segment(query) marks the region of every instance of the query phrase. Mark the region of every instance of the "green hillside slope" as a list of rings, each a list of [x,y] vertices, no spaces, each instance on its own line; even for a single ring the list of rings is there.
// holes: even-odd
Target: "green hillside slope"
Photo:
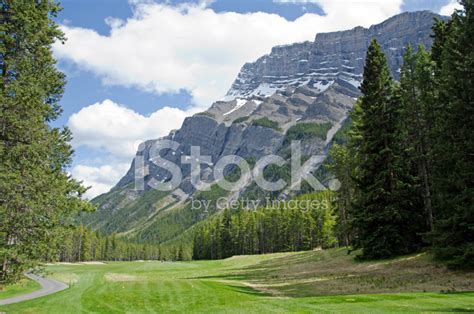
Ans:
[[[192,209],[190,199],[182,200],[169,193],[152,189],[140,194],[128,187],[117,189],[102,195],[93,200],[100,208],[92,214],[84,214],[80,220],[86,225],[105,234],[115,233],[132,241],[162,243],[174,239],[196,223],[213,215],[218,211],[215,200],[228,194],[215,184],[210,190],[196,193],[193,199],[210,201],[211,206],[207,209]]]

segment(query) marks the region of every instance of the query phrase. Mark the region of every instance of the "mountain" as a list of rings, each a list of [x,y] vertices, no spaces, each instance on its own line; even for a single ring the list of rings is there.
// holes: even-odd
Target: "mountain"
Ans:
[[[372,38],[378,40],[387,56],[393,77],[398,78],[405,46],[423,44],[429,48],[432,42],[430,37],[433,20],[437,15],[427,11],[400,14],[369,28],[357,27],[351,30],[317,34],[314,41],[274,47],[268,55],[263,56],[254,62],[245,64],[225,97],[211,105],[209,109],[186,119],[180,129],[173,131],[162,139],[172,140],[180,144],[176,149],[165,149],[159,154],[165,160],[158,165],[153,162],[157,157],[152,148],[159,140],[149,140],[142,144],[128,172],[111,191],[92,200],[100,207],[97,211],[82,218],[84,223],[105,233],[117,233],[139,241],[167,242],[180,237],[189,237],[192,226],[219,211],[215,204],[206,209],[192,207],[192,199],[214,200],[223,196],[233,199],[247,197],[262,198],[266,196],[285,198],[291,193],[289,187],[277,192],[267,193],[248,180],[240,191],[228,192],[214,184],[210,191],[196,191],[190,181],[190,165],[181,162],[181,157],[189,155],[192,146],[200,146],[201,155],[210,155],[213,163],[227,155],[237,155],[251,162],[270,153],[288,158],[290,139],[300,139],[303,157],[318,155],[309,170],[316,171],[323,161],[337,131],[342,127],[359,93],[366,51]],[[168,182],[171,178],[170,173],[162,167],[172,163],[178,165],[184,177],[178,188],[171,192],[161,192],[151,187],[158,182]],[[289,166],[286,164],[278,169],[266,170],[266,178],[276,178],[287,175]],[[202,178],[210,182],[215,182],[211,166],[202,166]],[[137,192],[134,188],[136,175],[143,179],[145,190]],[[227,169],[226,174],[232,176],[235,170]]]

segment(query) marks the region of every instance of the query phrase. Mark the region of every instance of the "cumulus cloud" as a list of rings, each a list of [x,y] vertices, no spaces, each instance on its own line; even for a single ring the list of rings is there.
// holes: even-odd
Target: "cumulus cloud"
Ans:
[[[93,104],[83,108],[69,118],[68,125],[73,133],[74,138],[72,143],[74,147],[78,147],[82,145],[92,148],[99,149],[104,149],[109,153],[116,157],[127,159],[131,159],[134,155],[139,143],[145,140],[157,138],[168,134],[171,129],[179,128],[186,116],[192,113],[192,111],[184,111],[177,108],[164,107],[160,109],[148,116],[141,115],[131,109],[107,99],[102,102]]]
[[[369,0],[364,2],[322,0],[316,1],[324,11],[326,15],[306,14],[293,21],[289,21],[278,15],[259,12],[243,14],[232,12],[215,12],[206,6],[207,0],[197,4],[172,5],[147,1],[132,1],[134,15],[125,21],[111,17],[105,20],[111,31],[107,36],[101,35],[94,30],[66,25],[61,26],[69,40],[63,45],[56,42],[54,49],[56,57],[73,62],[81,68],[92,72],[101,77],[104,84],[128,86],[134,86],[153,93],[175,92],[184,89],[190,92],[198,106],[204,107],[223,96],[231,84],[242,65],[270,51],[272,46],[308,40],[313,40],[316,33],[347,29],[360,25],[365,26],[380,22],[400,11],[403,0]]]
[[[139,144],[146,140],[160,137],[168,134],[170,130],[180,127],[185,117],[196,112],[192,109],[185,111],[175,108],[165,107],[147,116],[142,115],[127,107],[116,103],[108,99],[83,108],[69,118],[68,125],[74,136],[72,143],[74,149],[83,146],[105,153],[101,158],[96,158],[92,162],[82,161],[71,169],[71,174],[77,179],[83,181],[85,186],[91,186],[85,196],[90,199],[111,189],[127,171]]]
[[[115,185],[126,172],[130,166],[128,163],[119,163],[112,165],[95,166],[77,165],[71,169],[71,174],[77,179],[83,182],[84,186],[91,187],[84,196],[88,199],[92,199],[94,197],[107,192]]]
[[[439,14],[447,16],[451,16],[457,8],[458,9],[462,9],[462,5],[460,4],[458,0],[450,0],[448,4],[447,4],[441,8]]]

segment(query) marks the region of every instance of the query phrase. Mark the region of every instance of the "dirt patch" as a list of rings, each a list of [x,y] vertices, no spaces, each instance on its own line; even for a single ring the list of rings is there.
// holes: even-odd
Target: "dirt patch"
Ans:
[[[141,279],[137,276],[128,274],[114,273],[106,273],[104,276],[105,280],[109,282],[127,282],[138,281]]]
[[[77,274],[73,273],[54,273],[51,277],[57,280],[65,283],[70,285],[78,282],[80,277]]]

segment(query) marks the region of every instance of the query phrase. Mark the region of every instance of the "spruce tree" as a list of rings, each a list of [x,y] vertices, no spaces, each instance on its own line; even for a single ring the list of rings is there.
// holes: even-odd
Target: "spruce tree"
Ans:
[[[86,190],[65,172],[71,161],[72,150],[68,143],[71,139],[71,133],[66,129],[51,128],[50,123],[62,113],[59,104],[65,82],[65,76],[57,70],[50,46],[56,41],[64,41],[63,35],[52,19],[59,11],[58,5],[52,1],[29,1],[1,0],[0,5],[0,62],[1,70],[0,93],[0,258],[0,282],[7,282],[17,279],[25,270],[34,266],[43,258],[57,254],[58,229],[68,221],[67,217],[82,209],[90,208],[88,204],[80,200],[79,196]]]
[[[362,249],[361,258],[368,259],[384,258],[396,255],[409,253],[418,249],[421,241],[418,234],[419,228],[418,224],[419,218],[416,205],[411,202],[412,188],[412,182],[406,176],[406,167],[399,155],[399,136],[397,126],[399,105],[400,101],[399,92],[391,78],[386,58],[376,40],[372,40],[368,50],[363,80],[361,87],[362,95],[359,105],[359,116],[355,117],[353,136],[358,150],[356,176],[356,190],[354,204],[354,220],[358,233],[358,244]]]
[[[337,193],[338,222],[336,228],[337,228],[340,241],[343,245],[347,247],[353,243],[353,231],[351,226],[352,216],[352,201],[354,193],[354,183],[353,179],[354,163],[354,155],[351,149],[337,144],[334,144],[331,148],[329,154],[332,162],[327,167],[330,172],[334,174],[339,181],[341,185]]]
[[[437,80],[439,88],[438,106],[443,108],[442,114],[437,119],[435,142],[433,153],[434,167],[434,189],[436,196],[437,219],[433,235],[434,253],[440,259],[447,260],[452,267],[474,268],[474,118],[474,2],[470,0],[464,0],[460,2],[464,9],[453,14],[450,24],[438,27],[435,31],[437,47],[437,54],[433,56],[437,66]]]
[[[400,108],[399,125],[401,150],[400,155],[406,161],[407,171],[406,175],[412,175],[415,184],[412,195],[414,199],[420,195],[423,200],[427,227],[432,231],[434,224],[434,217],[432,197],[432,167],[430,157],[430,152],[432,147],[431,134],[433,129],[434,119],[434,105],[436,98],[436,86],[434,78],[434,65],[431,59],[430,53],[425,50],[423,46],[418,46],[418,51],[414,53],[412,47],[408,45],[404,57],[404,61],[401,72],[401,83],[402,99]]]
[[[221,245],[220,245],[222,252],[222,258],[225,258],[230,257],[234,254],[233,245],[233,241],[231,235],[231,214],[229,210],[230,209],[225,209],[223,214],[222,219],[220,226],[220,237]]]

